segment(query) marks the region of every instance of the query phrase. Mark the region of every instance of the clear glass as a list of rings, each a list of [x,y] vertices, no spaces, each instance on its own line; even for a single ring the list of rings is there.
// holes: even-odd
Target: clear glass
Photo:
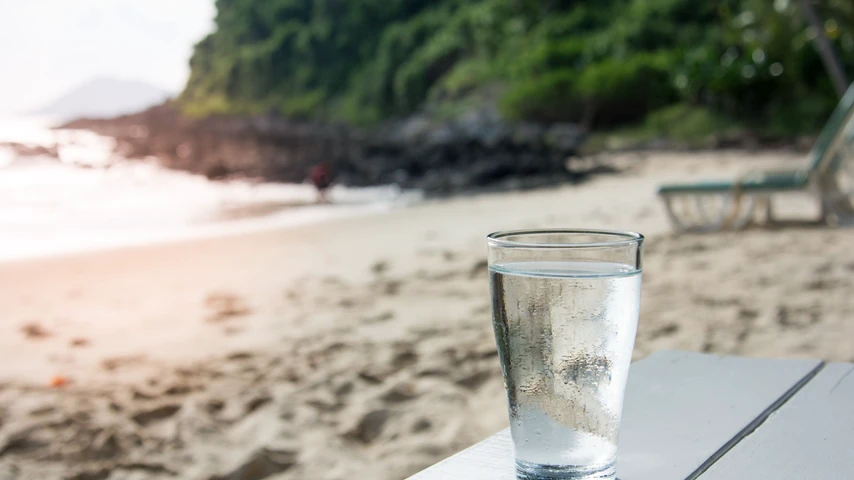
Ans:
[[[510,422],[519,479],[613,479],[624,393],[636,334],[640,300],[643,236],[637,233],[584,230],[531,230],[499,232],[488,235],[490,283],[493,311],[493,324],[508,399]]]

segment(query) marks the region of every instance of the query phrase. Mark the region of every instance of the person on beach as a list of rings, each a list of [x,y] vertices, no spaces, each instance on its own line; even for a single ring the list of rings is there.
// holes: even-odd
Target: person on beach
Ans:
[[[331,166],[325,161],[313,166],[310,173],[310,180],[317,190],[318,194],[318,203],[330,203],[326,195],[326,191],[329,187],[331,185],[333,176]]]

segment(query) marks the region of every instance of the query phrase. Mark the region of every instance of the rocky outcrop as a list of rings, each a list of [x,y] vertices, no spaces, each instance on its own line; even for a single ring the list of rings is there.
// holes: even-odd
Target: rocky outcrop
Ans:
[[[559,182],[569,178],[565,162],[578,150],[585,133],[575,124],[555,124],[511,123],[502,120],[496,112],[488,109],[471,112],[453,120],[440,120],[427,115],[415,115],[366,129],[361,129],[340,125],[299,122],[276,116],[189,118],[180,114],[168,103],[140,113],[109,120],[77,120],[63,128],[86,128],[117,138],[117,152],[129,158],[155,156],[167,167],[199,173],[215,179],[238,175],[275,181],[302,182],[312,165],[322,162],[331,163],[338,183],[357,186],[395,183],[436,193],[452,192],[506,182]]]
[[[56,145],[47,145],[28,144],[13,142],[0,142],[0,148],[10,149],[17,157],[43,157],[58,158],[58,154]]]

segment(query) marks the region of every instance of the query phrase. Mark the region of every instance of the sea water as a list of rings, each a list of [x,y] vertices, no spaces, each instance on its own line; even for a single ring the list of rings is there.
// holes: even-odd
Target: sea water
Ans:
[[[618,433],[624,393],[637,327],[641,281],[641,272],[631,266],[618,263],[543,261],[494,264],[490,268],[495,333],[508,397],[511,430],[520,478],[608,478],[614,475]]]

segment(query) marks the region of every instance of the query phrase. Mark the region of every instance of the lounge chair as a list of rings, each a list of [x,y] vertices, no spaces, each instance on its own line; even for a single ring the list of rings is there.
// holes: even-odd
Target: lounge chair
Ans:
[[[818,197],[821,207],[821,220],[831,225],[854,224],[854,84],[852,84],[832,114],[809,154],[807,165],[803,168],[795,170],[761,171],[750,172],[734,181],[711,181],[695,183],[663,185],[657,192],[663,200],[670,220],[677,229],[683,231],[703,231],[740,229],[761,218],[756,212],[764,212],[764,222],[769,223],[774,221],[771,198],[776,193],[799,191],[810,191]]]

